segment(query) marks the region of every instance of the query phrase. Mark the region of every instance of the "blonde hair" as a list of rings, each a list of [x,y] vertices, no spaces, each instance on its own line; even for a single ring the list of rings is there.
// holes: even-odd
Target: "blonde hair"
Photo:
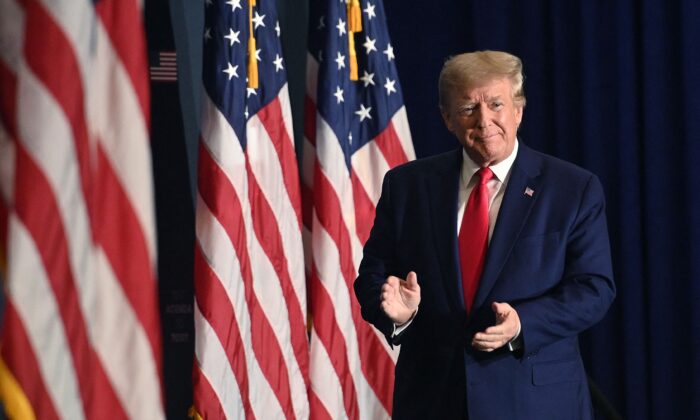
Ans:
[[[486,50],[460,54],[449,58],[444,64],[439,77],[439,106],[444,109],[448,104],[451,92],[455,90],[469,86],[473,86],[501,78],[507,78],[511,83],[514,102],[516,106],[524,107],[526,102],[523,85],[524,79],[521,60],[516,56],[505,52]]]

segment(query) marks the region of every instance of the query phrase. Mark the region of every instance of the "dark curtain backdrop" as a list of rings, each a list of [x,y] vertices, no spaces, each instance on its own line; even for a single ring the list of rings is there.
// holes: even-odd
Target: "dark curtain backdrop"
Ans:
[[[445,57],[473,49],[497,49],[509,51],[523,58],[526,77],[525,88],[528,102],[519,138],[534,148],[574,162],[598,174],[605,186],[618,296],[605,320],[584,335],[582,343],[587,369],[592,379],[620,414],[628,419],[700,419],[700,202],[700,28],[700,0],[578,1],[539,0],[415,2],[384,0],[416,152],[420,158],[458,146],[443,126],[437,107],[437,78]],[[172,147],[162,144],[153,158],[169,160],[153,166],[169,172],[189,161],[183,173],[194,174],[201,68],[202,1],[169,0],[180,74],[179,93],[183,115],[184,147],[172,138]],[[278,0],[296,132],[301,134],[307,10],[307,0]],[[191,355],[181,351],[192,344],[175,340],[165,332],[166,376],[175,382],[166,386],[169,418],[179,418],[191,400]],[[181,302],[182,296],[169,293],[170,289],[189,290],[179,275],[161,276],[161,295],[170,300],[163,303],[164,331],[186,331],[181,318],[168,312],[168,305]],[[164,243],[160,252],[163,273],[191,273],[190,260]],[[159,234],[174,228],[191,232],[193,222],[186,211],[159,223]],[[195,184],[181,185],[177,194],[165,188],[173,178],[156,174],[163,182],[157,194],[161,206],[174,201]]]

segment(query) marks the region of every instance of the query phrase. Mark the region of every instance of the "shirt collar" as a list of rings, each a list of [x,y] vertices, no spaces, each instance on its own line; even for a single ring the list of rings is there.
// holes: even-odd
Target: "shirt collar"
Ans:
[[[504,182],[512,166],[517,155],[519,141],[516,139],[513,150],[507,158],[500,162],[490,167],[497,179],[502,183]],[[462,174],[464,185],[468,185],[473,176],[480,168],[467,154],[463,148],[462,153],[463,157]]]

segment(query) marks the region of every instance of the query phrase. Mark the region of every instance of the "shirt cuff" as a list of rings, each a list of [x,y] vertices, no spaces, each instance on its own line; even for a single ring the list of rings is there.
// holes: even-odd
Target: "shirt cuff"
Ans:
[[[523,345],[521,335],[521,325],[518,325],[518,330],[516,334],[507,344],[508,349],[512,352],[520,349]]]
[[[409,320],[402,324],[398,324],[394,323],[393,326],[393,331],[391,337],[393,338],[399,335],[411,324],[415,317],[418,311],[418,309],[416,309],[413,313],[409,319]]]

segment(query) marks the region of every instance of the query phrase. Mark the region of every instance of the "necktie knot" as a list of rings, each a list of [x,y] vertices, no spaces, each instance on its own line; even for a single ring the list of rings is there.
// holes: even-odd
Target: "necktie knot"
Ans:
[[[482,185],[486,184],[494,175],[492,171],[489,167],[485,167],[478,170],[477,174],[480,178],[480,179],[479,183]]]

